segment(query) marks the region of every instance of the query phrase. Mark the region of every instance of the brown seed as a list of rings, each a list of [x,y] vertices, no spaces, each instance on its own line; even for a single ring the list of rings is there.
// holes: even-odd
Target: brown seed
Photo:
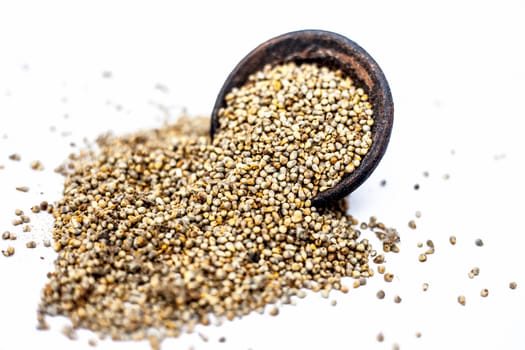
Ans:
[[[385,272],[386,268],[384,265],[381,265],[377,266],[377,269],[378,273],[383,274]]]
[[[474,278],[474,277],[479,275],[480,269],[477,267],[473,267],[475,268],[472,268],[470,272],[468,274],[469,278]]]
[[[422,334],[421,332],[417,331],[415,334],[416,338],[421,338]]]
[[[37,245],[35,241],[29,241],[27,242],[26,243],[26,247],[29,248],[36,248]]]
[[[423,291],[427,291],[429,287],[429,284],[425,282],[424,284],[423,282],[422,289]]]
[[[10,257],[10,256],[14,255],[15,251],[15,248],[11,246],[8,246],[6,250],[2,250],[2,254],[6,257]]]
[[[510,282],[509,284],[509,288],[514,290],[515,289],[517,288],[517,283],[515,282]]]
[[[400,304],[402,300],[400,296],[396,295],[394,298],[394,302],[399,304],[399,302]]]
[[[427,261],[427,255],[425,254],[420,254],[418,259],[420,262],[424,262]]]
[[[379,342],[383,342],[384,340],[384,334],[381,332],[377,334],[376,339]]]
[[[21,156],[17,153],[15,153],[10,155],[7,157],[11,160],[15,161],[19,161],[21,160]]]
[[[465,304],[466,306],[466,300],[465,296],[461,295],[459,296],[458,296],[457,300],[459,301],[457,302],[464,306]]]
[[[394,277],[395,276],[391,273],[385,273],[384,278],[385,281],[388,282],[392,282],[392,281]]]
[[[454,236],[450,236],[449,239],[450,244],[455,245],[456,243],[456,237]]]
[[[483,297],[487,297],[489,293],[488,289],[485,288],[481,290],[480,295]]]
[[[3,240],[8,240],[10,237],[10,232],[8,231],[4,231],[6,232],[3,232],[1,237],[2,237]]]
[[[269,311],[269,315],[272,316],[276,316],[279,314],[279,310],[278,307],[274,306],[275,307],[271,307]]]
[[[46,211],[48,207],[48,202],[46,201],[42,201],[39,206],[41,207],[39,208],[43,211]]]
[[[44,166],[43,165],[39,160],[36,160],[31,162],[30,166],[32,170],[40,171],[44,170]]]
[[[385,295],[385,292],[383,290],[379,290],[376,294],[376,297],[379,299],[384,299]]]
[[[31,189],[27,186],[18,186],[15,188],[17,191],[26,192],[27,192]]]
[[[375,256],[373,260],[373,262],[377,264],[381,264],[385,262],[385,258],[383,254],[378,254],[380,255]]]
[[[410,220],[408,224],[409,228],[414,229],[416,229],[417,225],[416,227],[416,222],[414,220]]]

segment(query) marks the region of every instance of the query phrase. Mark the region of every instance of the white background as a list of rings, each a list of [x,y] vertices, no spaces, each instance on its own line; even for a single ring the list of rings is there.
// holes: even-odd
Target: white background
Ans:
[[[389,149],[375,173],[350,197],[350,212],[362,221],[373,215],[401,232],[401,253],[387,256],[387,269],[397,276],[389,285],[378,274],[365,285],[346,294],[332,293],[328,300],[314,294],[281,309],[279,317],[258,314],[217,326],[196,329],[210,339],[207,343],[195,333],[164,341],[162,349],[315,349],[319,348],[391,349],[396,342],[403,349],[525,349],[525,303],[523,201],[525,194],[523,162],[525,145],[523,138],[525,63],[525,5],[519,1],[303,1],[291,2],[269,0],[257,2],[213,1],[158,2],[106,1],[102,2],[0,1],[0,166],[0,233],[9,230],[19,235],[17,241],[0,241],[0,251],[13,244],[17,252],[10,259],[0,255],[0,349],[88,349],[89,332],[81,331],[75,343],[60,334],[66,319],[50,319],[51,331],[36,331],[36,309],[47,272],[53,269],[54,250],[42,246],[42,239],[51,237],[52,219],[46,215],[32,216],[30,234],[10,225],[17,207],[29,214],[32,204],[60,199],[62,178],[52,171],[70,153],[82,148],[84,138],[91,142],[98,134],[110,130],[120,133],[170,122],[184,110],[191,115],[209,115],[224,79],[241,58],[263,41],[288,31],[315,28],[338,32],[357,42],[376,59],[390,82],[395,104],[395,123]],[[97,349],[149,349],[147,343],[101,341]],[[432,239],[437,251],[424,263],[419,263],[417,243]],[[46,168],[42,173],[30,170],[30,161],[39,159]],[[414,231],[406,225],[418,209],[422,214]],[[471,280],[466,276],[472,267],[480,267],[480,275]],[[22,156],[20,163],[9,160],[7,156],[16,152]],[[374,297],[379,288],[387,292],[384,301]],[[37,240],[37,249],[27,249],[24,242]],[[15,186],[30,186],[28,194],[14,190]],[[467,305],[458,305],[457,296],[466,295]],[[449,235],[457,236],[457,246],[448,244]],[[482,287],[490,290],[487,299],[479,296]],[[423,281],[431,285],[427,293],[420,290]],[[385,334],[384,343],[376,342],[378,332]],[[478,237],[484,240],[483,248],[473,244]],[[512,291],[507,284],[515,280],[519,287]],[[395,295],[403,297],[400,305],[392,302]],[[226,336],[226,343],[218,343],[219,336]],[[372,240],[371,232],[362,232]]]

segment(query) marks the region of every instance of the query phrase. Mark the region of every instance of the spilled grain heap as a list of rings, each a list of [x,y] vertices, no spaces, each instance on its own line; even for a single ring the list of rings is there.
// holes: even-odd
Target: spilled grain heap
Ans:
[[[159,329],[164,336],[175,336],[199,323],[208,324],[211,317],[231,319],[264,309],[268,304],[286,303],[305,288],[318,290],[344,289],[340,278],[348,276],[362,280],[374,274],[368,263],[371,247],[367,239],[360,239],[356,220],[348,215],[343,200],[325,208],[312,207],[310,199],[318,193],[333,186],[345,175],[354,171],[372,144],[373,113],[365,92],[339,73],[311,65],[287,64],[268,68],[251,76],[246,85],[231,92],[226,98],[227,105],[219,114],[219,129],[212,142],[209,137],[209,121],[203,118],[182,118],[172,126],[121,137],[106,136],[99,140],[99,150],[76,158],[67,168],[63,197],[54,208],[54,244],[58,255],[53,272],[42,293],[39,318],[45,328],[44,315],[64,315],[70,318],[74,327],[86,328],[115,339],[143,339],[149,328]]]

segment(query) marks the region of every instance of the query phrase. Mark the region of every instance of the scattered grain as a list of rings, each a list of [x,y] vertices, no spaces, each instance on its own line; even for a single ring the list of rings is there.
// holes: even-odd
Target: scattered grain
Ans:
[[[36,171],[40,171],[44,170],[44,167],[41,161],[37,160],[33,161],[32,161],[30,165],[31,169]]]
[[[385,273],[384,276],[384,280],[387,282],[392,282],[394,277],[395,276],[391,273]]]
[[[466,305],[466,300],[465,296],[461,295],[457,298],[459,304],[464,305],[462,306]]]
[[[279,308],[275,306],[274,306],[270,308],[269,313],[270,316],[277,316],[279,313]]]
[[[383,342],[384,340],[384,334],[381,332],[377,334],[376,339],[379,342]]]
[[[10,155],[9,154],[8,158],[13,161],[19,161],[21,160],[21,156],[17,153],[14,153]]]
[[[2,254],[6,257],[10,257],[10,256],[14,255],[15,251],[15,248],[11,246],[9,246],[5,249],[7,250],[2,250]]]
[[[199,332],[198,335],[203,342],[207,342],[209,341],[209,337],[204,334],[201,332]]]
[[[471,279],[475,278],[474,277],[479,275],[480,269],[477,267],[472,268],[469,272],[468,275],[468,277]]]

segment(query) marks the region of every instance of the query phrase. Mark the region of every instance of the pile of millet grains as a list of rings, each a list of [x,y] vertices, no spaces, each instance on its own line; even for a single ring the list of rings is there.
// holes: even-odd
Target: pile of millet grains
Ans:
[[[309,64],[298,65],[290,63],[265,69],[252,75],[244,86],[232,90],[226,97],[226,105],[218,114],[219,127],[212,140],[209,135],[209,118],[182,117],[173,125],[123,136],[104,135],[98,139],[98,148],[73,157],[61,169],[65,176],[63,198],[54,204],[54,247],[58,254],[53,272],[43,290],[38,316],[41,328],[47,328],[45,316],[66,315],[74,328],[86,328],[111,339],[144,339],[151,328],[159,330],[161,336],[174,337],[198,324],[209,324],[213,318],[232,320],[273,305],[289,303],[292,296],[303,296],[305,289],[317,291],[348,290],[342,283],[342,277],[352,277],[359,286],[375,273],[369,264],[371,256],[380,264],[385,258],[373,250],[368,240],[361,238],[357,220],[347,213],[344,199],[318,209],[310,201],[321,191],[334,186],[346,174],[353,172],[372,144],[373,110],[366,93],[340,72]],[[384,242],[384,251],[397,250],[398,234],[374,219],[368,225]]]

